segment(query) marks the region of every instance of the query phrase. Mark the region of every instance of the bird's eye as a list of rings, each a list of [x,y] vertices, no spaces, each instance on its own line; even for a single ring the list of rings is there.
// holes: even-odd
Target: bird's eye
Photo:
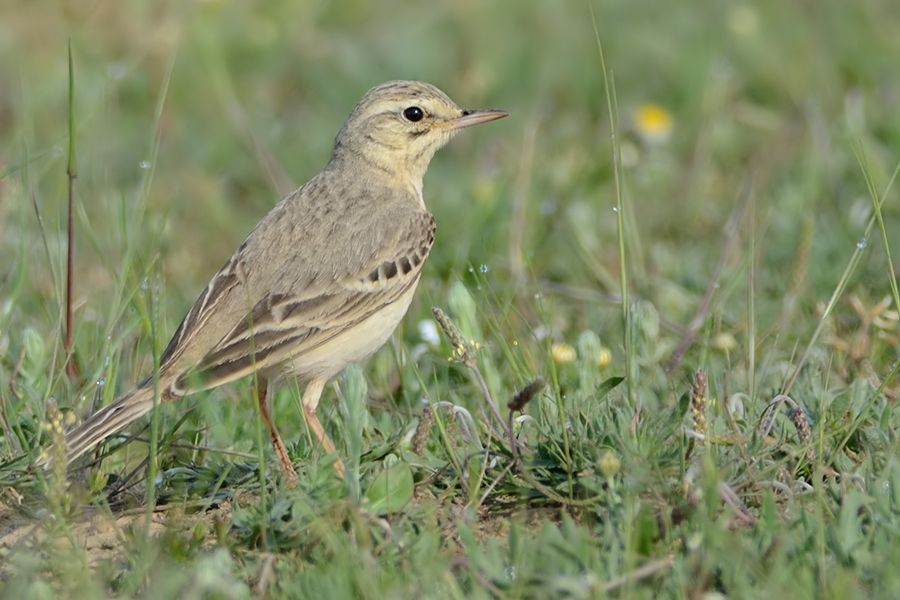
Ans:
[[[417,122],[423,119],[425,115],[424,110],[417,106],[412,106],[407,108],[403,110],[403,115],[408,121],[413,122]]]

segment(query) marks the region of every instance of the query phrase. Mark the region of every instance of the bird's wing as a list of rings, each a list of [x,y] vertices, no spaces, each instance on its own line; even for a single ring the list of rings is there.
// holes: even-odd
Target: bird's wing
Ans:
[[[397,300],[416,283],[434,240],[434,219],[427,211],[405,209],[383,213],[374,225],[381,228],[383,235],[376,237],[360,235],[356,240],[336,240],[354,245],[352,256],[343,255],[341,264],[325,261],[320,264],[325,273],[302,270],[309,283],[275,280],[249,310],[245,310],[226,334],[213,345],[197,363],[182,371],[172,384],[172,392],[177,395],[218,386],[256,371],[276,366],[290,358],[310,351],[366,319]],[[219,272],[185,319],[198,323],[220,316],[214,314],[217,294],[240,295],[241,282],[241,259],[232,260]],[[332,246],[329,256],[336,256]]]
[[[195,365],[207,354],[268,295],[304,293],[313,296],[333,283],[345,279],[366,266],[372,257],[391,243],[396,218],[384,218],[385,213],[399,212],[397,198],[385,189],[349,191],[340,175],[326,169],[297,190],[282,199],[256,226],[232,256],[212,278],[182,321],[161,357],[161,373],[179,373]],[[366,217],[378,226],[383,222],[388,226],[364,228]],[[361,230],[367,235],[353,235]]]

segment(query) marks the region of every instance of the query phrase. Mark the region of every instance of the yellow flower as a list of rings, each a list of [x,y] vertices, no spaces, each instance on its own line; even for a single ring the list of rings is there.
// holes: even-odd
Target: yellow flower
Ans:
[[[567,364],[575,361],[578,356],[574,347],[564,342],[553,343],[551,347],[551,354],[554,361],[558,364]]]
[[[712,338],[711,343],[712,347],[720,351],[725,352],[731,351],[737,346],[737,342],[733,335],[727,332],[720,332]]]
[[[651,103],[647,103],[638,107],[633,116],[633,126],[641,138],[648,143],[661,143],[666,141],[670,136],[673,125],[673,120],[671,115],[668,110],[660,105]]]
[[[612,361],[612,354],[610,349],[604,346],[602,346],[597,357],[596,362],[598,368],[603,369],[610,365]]]
[[[608,450],[597,460],[597,466],[603,476],[608,478],[616,475],[619,471],[621,466],[620,459],[614,454]]]

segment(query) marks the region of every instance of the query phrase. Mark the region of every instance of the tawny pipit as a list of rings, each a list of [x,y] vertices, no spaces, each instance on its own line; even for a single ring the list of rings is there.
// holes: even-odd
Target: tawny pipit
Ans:
[[[258,373],[259,407],[285,474],[292,480],[297,476],[265,404],[268,379],[288,374],[306,384],[301,403],[307,423],[328,452],[336,450],[315,413],[324,386],[350,363],[364,360],[386,342],[407,310],[434,239],[435,225],[422,197],[423,176],[434,154],[462,128],[504,117],[502,110],[461,110],[447,95],[429,83],[393,80],[368,91],[346,120],[336,138],[331,160],[321,173],[280,201],[259,223],[209,283],[181,323],[161,357],[157,381],[161,402],[169,401]],[[151,410],[154,404],[154,378],[148,378],[128,393],[94,414],[65,436],[69,463]]]

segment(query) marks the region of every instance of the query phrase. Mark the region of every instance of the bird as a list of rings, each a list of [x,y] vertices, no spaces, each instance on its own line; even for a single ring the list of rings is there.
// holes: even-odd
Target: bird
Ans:
[[[260,413],[286,478],[295,483],[298,475],[269,412],[266,399],[270,383],[292,378],[305,385],[301,400],[303,418],[326,452],[336,455],[335,446],[315,415],[324,387],[352,363],[362,363],[388,340],[408,309],[435,239],[435,222],[423,199],[423,178],[435,152],[465,128],[506,117],[508,112],[491,109],[462,109],[436,86],[425,82],[396,80],[377,85],[366,92],[336,134],[331,158],[322,170],[299,188],[283,197],[259,222],[208,283],[185,316],[160,357],[158,371],[66,433],[64,440],[67,466],[150,411],[158,403],[169,402],[255,374],[259,378],[255,390]],[[339,476],[345,473],[339,456],[334,464]]]

